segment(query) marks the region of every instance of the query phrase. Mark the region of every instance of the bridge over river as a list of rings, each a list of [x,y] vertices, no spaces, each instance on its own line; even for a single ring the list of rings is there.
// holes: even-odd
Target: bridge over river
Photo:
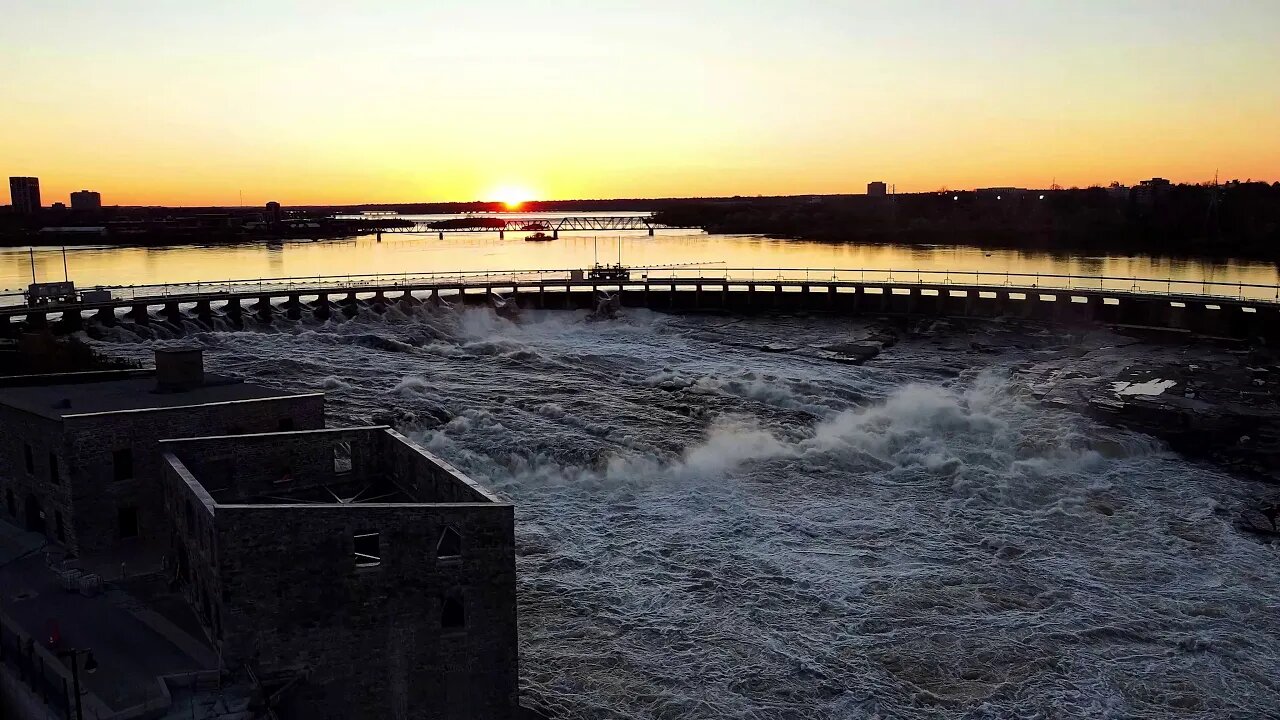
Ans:
[[[642,307],[671,312],[761,313],[766,312],[993,318],[1008,317],[1066,325],[1097,323],[1244,340],[1280,341],[1280,286],[1099,276],[897,270],[685,267],[613,268],[590,270],[531,270],[264,278],[81,289],[75,302],[29,305],[23,293],[0,294],[0,333],[11,336],[27,330],[47,327],[64,332],[81,328],[89,315],[98,322],[170,323],[181,328],[188,321],[214,328],[214,318],[237,327],[278,318],[355,316],[363,306],[382,313],[390,306],[486,304],[509,313],[519,308],[585,309]]]
[[[652,236],[657,229],[702,229],[695,225],[677,225],[656,221],[652,215],[598,215],[579,214],[562,216],[481,215],[441,219],[407,220],[405,225],[384,227],[377,230],[378,235],[385,233],[412,234],[438,234],[442,239],[444,233],[471,232],[497,232],[504,238],[506,231],[549,232],[554,240],[563,231],[630,231],[643,230]]]

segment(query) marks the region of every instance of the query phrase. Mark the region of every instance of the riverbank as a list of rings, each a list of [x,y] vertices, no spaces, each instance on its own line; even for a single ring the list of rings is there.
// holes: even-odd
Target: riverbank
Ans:
[[[657,212],[658,222],[705,227],[709,233],[746,233],[834,242],[923,245],[967,245],[987,249],[1011,249],[1069,254],[1112,253],[1118,252],[1211,259],[1249,258],[1280,262],[1280,183],[1228,183],[1220,186],[1160,185],[1138,188],[1094,188],[1078,190],[1030,190],[1011,188],[885,196],[853,196],[741,199],[693,203]]]

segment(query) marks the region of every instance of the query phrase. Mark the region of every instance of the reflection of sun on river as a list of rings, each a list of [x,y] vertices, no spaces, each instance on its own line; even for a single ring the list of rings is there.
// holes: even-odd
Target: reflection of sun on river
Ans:
[[[67,263],[70,278],[80,286],[145,284],[235,279],[381,273],[416,273],[473,270],[527,270],[584,268],[596,262],[655,267],[676,264],[704,263],[727,268],[792,268],[820,270],[834,268],[1116,276],[1273,285],[1278,282],[1276,265],[1249,261],[1216,262],[1150,257],[1053,255],[1046,253],[964,247],[837,244],[758,237],[695,234],[675,229],[648,236],[645,232],[563,233],[557,242],[526,243],[521,232],[509,232],[501,240],[496,233],[429,235],[385,234],[379,243],[372,235],[349,240],[212,246],[68,248]],[[19,289],[31,281],[31,262],[26,248],[0,249],[0,288]],[[61,248],[47,247],[35,250],[36,274],[40,280],[61,280],[64,272]]]

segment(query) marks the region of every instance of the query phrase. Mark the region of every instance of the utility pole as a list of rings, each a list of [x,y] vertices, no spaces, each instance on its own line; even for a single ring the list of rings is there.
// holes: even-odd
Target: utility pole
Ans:
[[[36,273],[36,268],[34,258],[34,249],[29,247],[29,255],[31,268],[32,280],[33,285],[37,282]]]

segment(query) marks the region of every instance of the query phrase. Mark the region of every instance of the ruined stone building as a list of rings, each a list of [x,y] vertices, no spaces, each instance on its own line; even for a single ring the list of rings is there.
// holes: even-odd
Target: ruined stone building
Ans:
[[[512,718],[517,708],[517,652],[513,508],[436,457],[388,428],[354,428],[171,440],[161,443],[165,469],[164,504],[174,524],[171,542],[181,584],[228,668],[245,666],[260,678],[290,687],[284,697],[286,716],[317,718]]]
[[[324,426],[324,395],[319,393],[297,395],[205,372],[199,349],[157,350],[155,370],[89,372],[0,378],[0,503],[6,512],[27,530],[39,532],[77,554],[102,553],[136,537],[146,542],[164,537],[167,523],[160,513],[161,460],[157,451],[159,439],[200,435],[319,428]]]
[[[205,372],[199,349],[156,351],[156,370],[79,373],[0,379],[0,515],[63,546],[74,555],[108,557],[141,546],[164,558],[163,573],[188,601],[219,660],[221,676],[229,682],[249,682],[280,718],[510,719],[518,715],[518,669],[513,506],[388,427],[324,429],[324,395],[283,392]]]

